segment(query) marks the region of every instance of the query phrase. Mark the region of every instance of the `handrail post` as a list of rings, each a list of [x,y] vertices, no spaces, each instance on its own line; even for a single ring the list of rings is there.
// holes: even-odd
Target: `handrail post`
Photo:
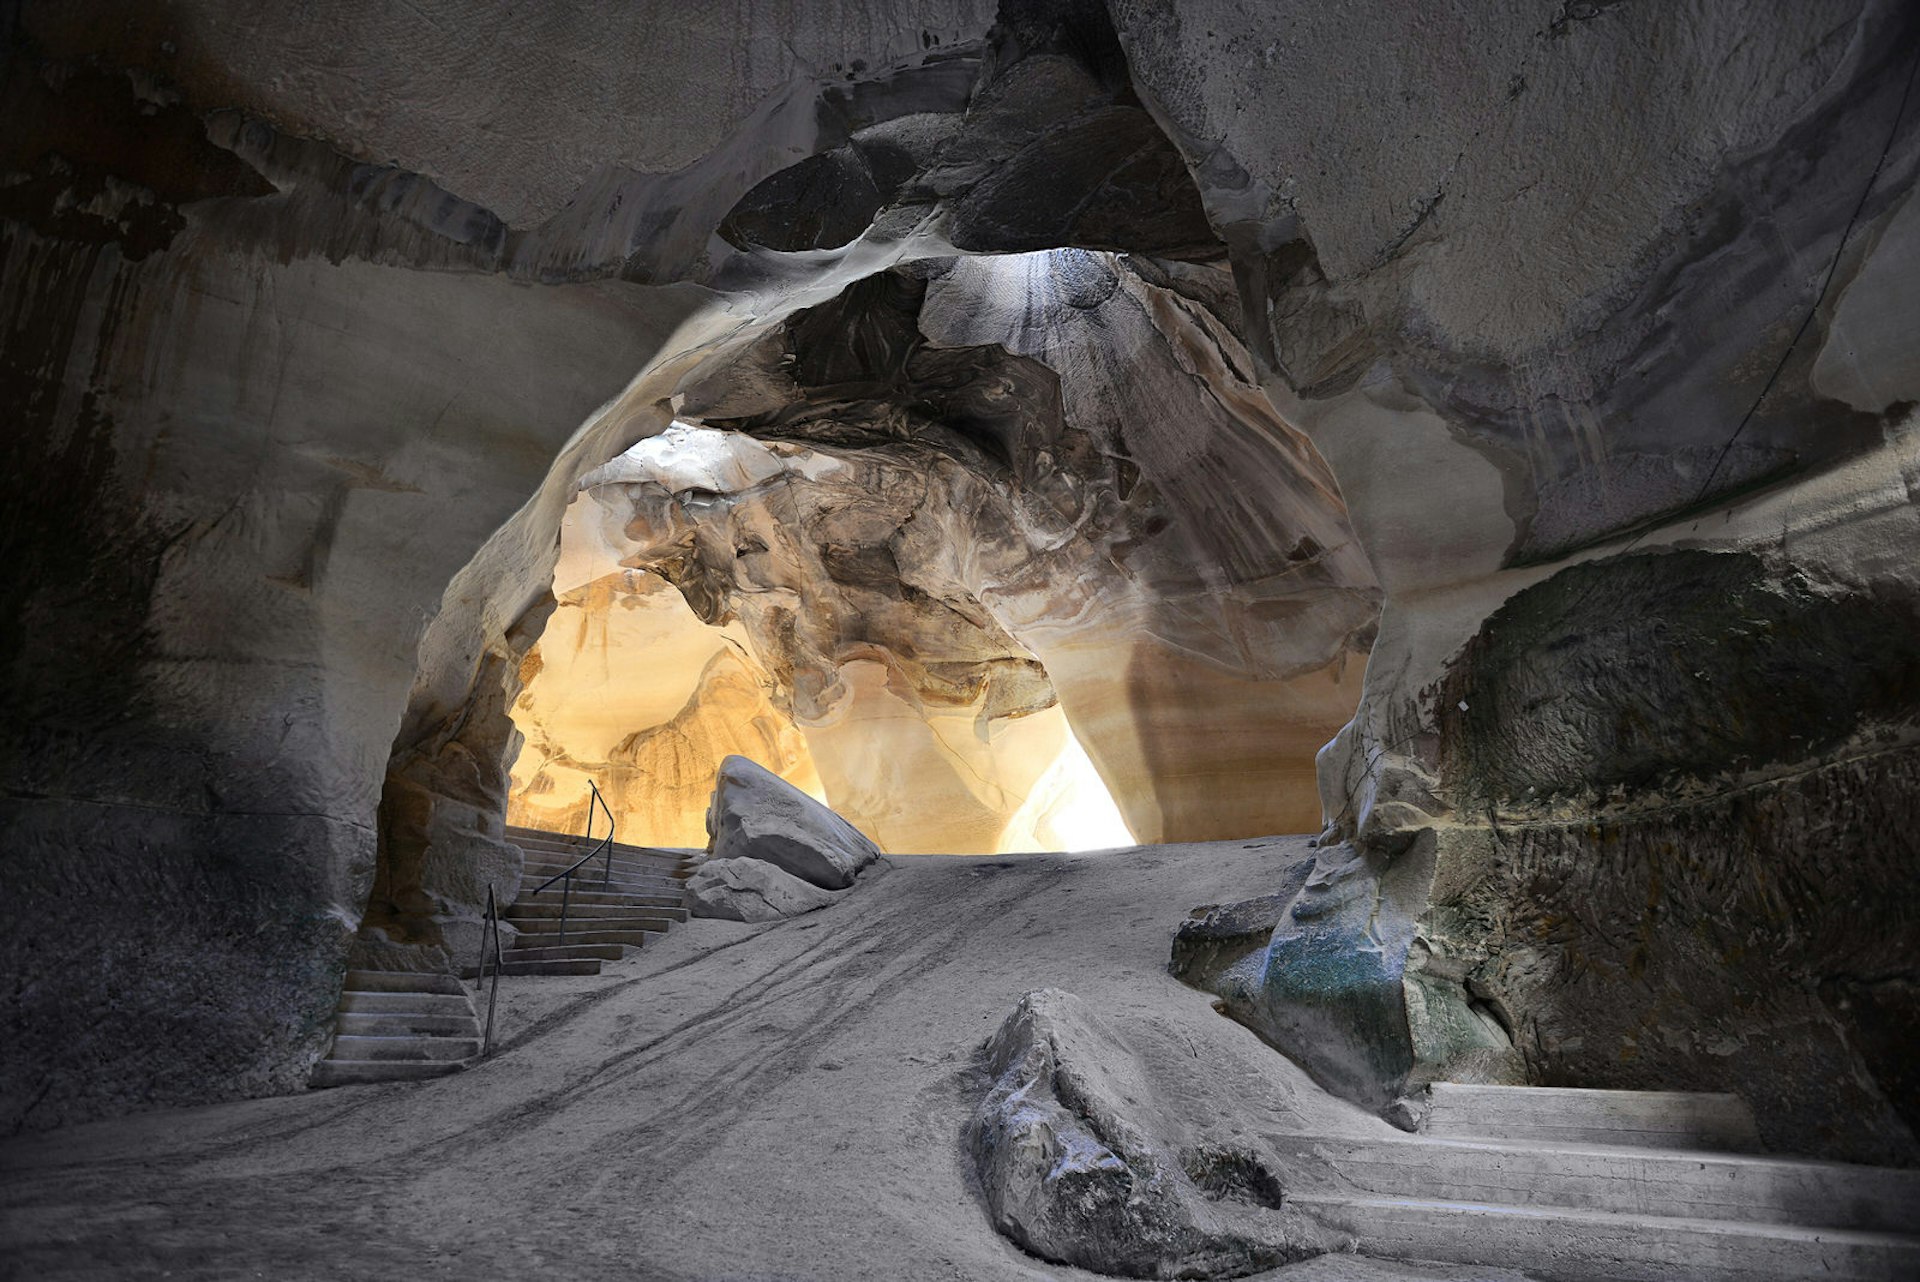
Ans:
[[[486,963],[488,942],[492,943],[494,962],[491,987],[489,991],[488,1012],[483,1038],[481,1058],[489,1057],[497,1007],[498,984],[504,964],[499,935],[499,917],[494,889],[489,882],[486,921],[481,941],[481,955],[478,970],[480,983],[485,984],[487,977]]]
[[[571,886],[573,878],[571,870],[563,878],[563,902],[558,942],[560,946],[565,946]]]
[[[589,833],[590,837],[592,808],[595,803],[608,815],[609,825],[607,836],[603,840],[606,850],[603,878],[603,891],[611,887],[611,866],[616,826],[615,820],[610,808],[598,790],[594,781],[589,779],[591,794],[590,800]]]

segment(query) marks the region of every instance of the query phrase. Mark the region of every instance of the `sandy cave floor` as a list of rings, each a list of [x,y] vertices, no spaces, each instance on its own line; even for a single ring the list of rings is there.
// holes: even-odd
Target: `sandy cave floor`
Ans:
[[[993,1231],[972,1183],[962,1133],[981,1089],[977,1052],[1024,991],[1048,985],[1071,990],[1118,1023],[1154,1021],[1189,1041],[1195,1072],[1234,1076],[1246,1124],[1274,1132],[1383,1133],[1386,1124],[1335,1099],[1165,971],[1172,930],[1192,906],[1256,896],[1275,884],[1274,863],[1300,856],[1304,837],[1064,855],[895,857],[834,907],[770,927],[695,920],[598,977],[503,980],[495,1055],[476,1069],[426,1083],[354,1087],[112,1120],[0,1144],[0,1277],[361,1278],[542,1276],[563,1279],[1091,1279],[1094,1275],[1033,1260]],[[1514,1278],[1498,1271],[1390,1264],[1339,1255],[1261,1276],[1297,1281]]]

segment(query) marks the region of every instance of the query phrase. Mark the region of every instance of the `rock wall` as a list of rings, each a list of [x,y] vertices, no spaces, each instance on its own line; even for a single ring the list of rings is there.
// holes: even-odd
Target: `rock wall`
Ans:
[[[796,12],[751,69],[734,57],[739,13],[682,16],[669,40],[646,12],[560,15],[537,31],[505,5],[248,10],[211,0],[131,15],[114,6],[30,4],[9,11],[0,217],[1,379],[7,388],[5,494],[5,870],[0,957],[15,980],[1,1006],[0,1125],[44,1126],[142,1106],[296,1089],[326,1042],[342,964],[374,882],[379,801],[394,748],[441,776],[447,763],[417,751],[505,688],[485,659],[547,591],[554,533],[574,478],[661,424],[644,371],[718,331],[675,331],[712,297],[677,282],[709,269],[706,235],[734,200],[817,136],[819,82],[799,69],[927,62],[933,46],[981,36],[992,14]],[[653,87],[624,108],[630,138],[673,139],[662,154],[622,155],[579,104],[616,84]],[[590,49],[559,95],[526,49]],[[704,227],[664,235],[652,211],[691,209]],[[698,103],[680,90],[704,65],[719,93]],[[512,82],[528,115],[494,94]],[[781,91],[808,105],[782,116]]]
[[[598,786],[625,843],[698,848],[706,843],[705,816],[718,766],[728,755],[746,755],[818,798],[823,795],[808,743],[789,715],[773,705],[768,679],[738,629],[719,629],[700,622],[673,587],[656,575],[620,567],[608,558],[581,554],[579,513],[591,504],[576,499],[562,528],[562,551],[555,579],[561,601],[519,672],[520,693],[510,713],[523,742],[513,763],[507,822],[562,832],[586,832],[591,781]],[[596,832],[605,832],[605,818],[595,817]]]
[[[1909,6],[1845,1],[1755,16],[1738,4],[1367,6],[1309,14],[1116,4],[1116,22],[1140,91],[1188,157],[1212,221],[1230,245],[1267,391],[1331,462],[1387,599],[1359,713],[1320,761],[1327,826],[1320,864],[1269,944],[1253,1022],[1339,1088],[1377,1105],[1428,1077],[1739,1090],[1759,1105],[1768,1139],[1781,1147],[1883,1161],[1916,1156],[1899,1056],[1912,1052],[1913,831],[1904,814],[1917,697],[1911,676],[1914,400],[1913,309],[1890,282],[1912,271],[1914,16]]]

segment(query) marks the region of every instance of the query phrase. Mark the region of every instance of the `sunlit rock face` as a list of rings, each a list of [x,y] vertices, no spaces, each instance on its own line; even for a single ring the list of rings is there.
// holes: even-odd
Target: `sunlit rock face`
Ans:
[[[924,655],[943,630],[971,627],[940,609],[931,624],[908,607],[868,612],[873,634],[833,662],[818,648],[801,655],[786,621],[801,608],[792,593],[779,600],[791,614],[763,615],[751,600],[724,625],[704,623],[665,578],[619,561],[646,562],[627,533],[625,485],[593,483],[568,511],[555,578],[560,604],[520,674],[523,686],[512,715],[525,740],[514,765],[509,821],[565,831],[585,830],[589,778],[598,784],[615,817],[621,840],[660,845],[704,846],[706,811],[716,772],[726,755],[744,755],[840,811],[891,850],[973,853],[1127,845],[1132,838],[1059,709],[1040,696],[1012,710],[953,686],[977,652],[942,661],[943,686],[893,664],[889,638]],[[739,435],[678,427],[635,448],[610,471],[715,487],[738,462],[764,473],[759,499],[808,482],[819,466],[787,471],[766,446]],[[1022,653],[1018,675],[1044,693],[1046,682]],[[789,512],[756,508],[753,515],[771,529]],[[715,497],[698,506],[703,520],[731,506]],[[833,617],[848,618],[873,602],[848,600]],[[807,692],[796,698],[795,672],[809,662]],[[844,504],[853,490],[825,491],[822,499]],[[824,581],[807,587],[810,601],[835,588]],[[785,541],[787,554],[803,557],[805,542]],[[746,485],[733,491],[738,502],[754,503]],[[1005,645],[985,662],[988,681]],[[811,556],[792,572],[821,569]],[[822,627],[820,644],[833,648],[831,628]]]
[[[765,690],[817,773],[816,793],[889,850],[982,853],[1031,847],[1090,784],[1096,806],[1105,793],[1089,771],[1063,778],[1075,763],[1046,675],[955,583],[936,597],[891,562],[885,539],[920,515],[937,521],[926,501],[930,487],[909,460],[845,457],[794,445],[771,446],[738,433],[674,426],[590,476],[570,528],[600,527],[628,566],[664,574],[707,619],[704,625],[682,604],[682,619],[712,636],[736,636],[764,676]],[[1109,817],[1071,845],[1125,843],[1126,831]],[[572,700],[579,685],[556,673],[555,685]],[[644,684],[646,668],[633,667],[621,679]],[[529,685],[530,694],[550,687],[544,671]],[[701,771],[709,789],[718,757]]]
[[[599,562],[587,563],[603,572],[559,595],[559,604],[519,675],[522,689],[510,713],[523,741],[513,765],[507,822],[559,832],[586,832],[592,780],[614,817],[621,842],[694,848],[705,844],[705,815],[715,773],[726,755],[746,755],[813,795],[822,795],[807,740],[770,698],[767,679],[738,630],[725,630],[702,624],[672,587],[656,576]],[[563,549],[560,578],[580,563]],[[578,526],[563,524],[563,540]]]
[[[1330,460],[1387,599],[1358,717],[1321,759],[1325,849],[1267,947],[1261,1027],[1337,1087],[1374,1103],[1428,1077],[1733,1090],[1752,1100],[1772,1143],[1866,1159],[1914,1159],[1914,792],[1920,689],[1914,680],[1916,362],[1916,324],[1913,188],[1920,134],[1899,122],[1920,30],[1912,5],[1842,0],[1772,14],[1759,29],[1739,4],[1408,7],[1383,2],[1311,11],[1120,3],[1113,10],[1139,91],[1181,145],[1233,260],[1266,390]]]

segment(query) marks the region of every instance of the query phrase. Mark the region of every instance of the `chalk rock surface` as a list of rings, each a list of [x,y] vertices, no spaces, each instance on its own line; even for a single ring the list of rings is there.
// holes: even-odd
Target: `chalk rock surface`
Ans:
[[[771,922],[821,909],[834,901],[836,893],[813,885],[770,863],[750,858],[711,860],[701,866],[687,882],[687,905],[691,916],[754,923]]]
[[[1141,1057],[1074,995],[1055,988],[1025,993],[987,1047],[992,1083],[969,1133],[972,1153],[995,1227],[1027,1250],[1047,1259],[1109,1274],[1159,1278],[1236,1277],[1344,1246],[1339,1236],[1284,1208],[1284,1192],[1274,1167],[1249,1147],[1201,1140],[1176,1148],[1157,1133],[1152,1085]]]
[[[881,857],[877,847],[844,819],[757,764],[741,756],[729,756],[721,765],[708,817],[710,859],[714,861],[753,860],[765,862],[813,886],[830,890],[850,888],[860,870]]]

